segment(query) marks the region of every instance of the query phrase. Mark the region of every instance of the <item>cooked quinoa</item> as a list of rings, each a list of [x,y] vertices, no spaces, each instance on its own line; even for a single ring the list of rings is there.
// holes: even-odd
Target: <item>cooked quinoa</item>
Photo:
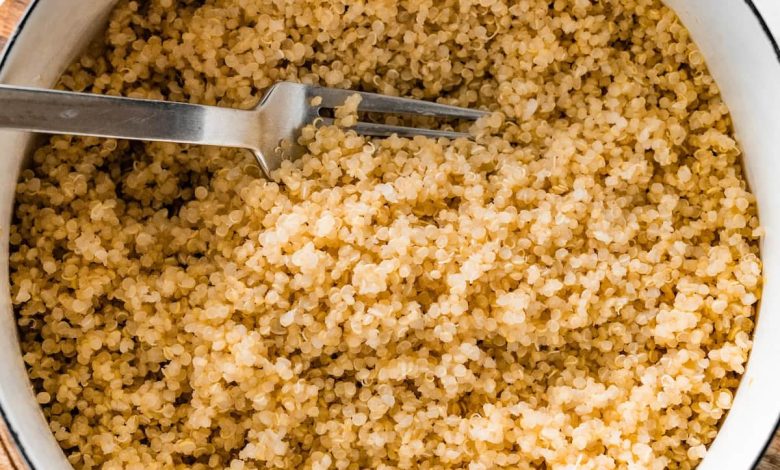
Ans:
[[[35,152],[33,165],[21,175],[11,239],[11,278],[25,360],[44,413],[70,461],[76,468],[301,468],[634,469],[693,468],[703,456],[730,405],[748,356],[761,280],[755,200],[746,187],[728,112],[696,46],[674,14],[657,0],[355,0],[155,0],[118,3],[106,33],[59,81],[64,89],[249,108],[276,81],[289,80],[421,98],[493,111],[475,126],[476,140],[366,139],[341,126],[307,128],[301,138],[309,153],[265,180],[248,152],[228,149],[57,136]],[[338,117],[353,122],[357,100],[349,100]]]

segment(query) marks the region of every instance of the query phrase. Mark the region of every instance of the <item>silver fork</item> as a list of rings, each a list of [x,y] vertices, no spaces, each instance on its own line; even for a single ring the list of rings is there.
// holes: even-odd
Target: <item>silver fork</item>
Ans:
[[[280,167],[284,159],[298,157],[303,150],[295,143],[302,127],[321,117],[323,124],[331,124],[333,119],[320,116],[321,111],[342,105],[349,96],[358,93],[362,98],[358,110],[362,112],[401,114],[476,120],[487,112],[422,101],[347,90],[319,87],[281,81],[271,87],[257,106],[252,111],[163,101],[135,99],[102,95],[0,85],[0,128],[57,134],[68,134],[137,140],[160,141],[251,149],[266,175]],[[466,133],[452,131],[358,122],[352,129],[360,134],[372,136],[421,136],[455,138],[470,136]],[[290,148],[279,146],[283,142],[289,142]]]

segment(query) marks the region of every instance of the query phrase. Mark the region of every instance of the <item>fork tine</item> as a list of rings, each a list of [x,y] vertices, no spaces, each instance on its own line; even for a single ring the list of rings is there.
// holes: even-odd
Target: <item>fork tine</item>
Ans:
[[[408,137],[421,136],[435,138],[446,138],[450,139],[465,138],[473,137],[468,133],[453,131],[431,129],[389,125],[361,122],[359,122],[347,129],[352,130],[361,135],[380,137],[388,137],[395,134],[401,137]],[[333,125],[334,121],[332,118],[321,118],[321,122],[325,125]]]
[[[310,99],[318,96],[322,98],[322,102],[318,106],[324,108],[333,108],[343,105],[346,99],[356,93],[363,97],[357,109],[362,112],[371,112],[418,115],[447,118],[455,118],[471,120],[476,120],[488,114],[486,111],[464,108],[408,98],[396,97],[358,91],[311,86],[307,95]]]

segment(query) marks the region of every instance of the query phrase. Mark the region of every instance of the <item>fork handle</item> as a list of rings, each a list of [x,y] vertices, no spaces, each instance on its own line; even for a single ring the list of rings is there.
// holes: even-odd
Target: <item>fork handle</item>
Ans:
[[[0,85],[0,128],[56,134],[68,134],[137,140],[148,140],[233,147],[251,148],[257,145],[250,141],[250,137],[256,135],[258,119],[255,112],[220,107],[82,93],[69,92],[45,89]]]

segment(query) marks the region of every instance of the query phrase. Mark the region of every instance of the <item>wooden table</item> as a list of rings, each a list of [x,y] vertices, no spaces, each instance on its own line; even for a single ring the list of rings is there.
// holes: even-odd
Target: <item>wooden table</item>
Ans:
[[[12,32],[18,19],[22,14],[29,0],[6,0],[0,6],[0,47],[4,46],[7,39]],[[776,435],[767,452],[756,469],[757,470],[780,470],[780,430]],[[11,470],[16,468],[6,454],[8,446],[4,433],[0,429],[0,470]]]

